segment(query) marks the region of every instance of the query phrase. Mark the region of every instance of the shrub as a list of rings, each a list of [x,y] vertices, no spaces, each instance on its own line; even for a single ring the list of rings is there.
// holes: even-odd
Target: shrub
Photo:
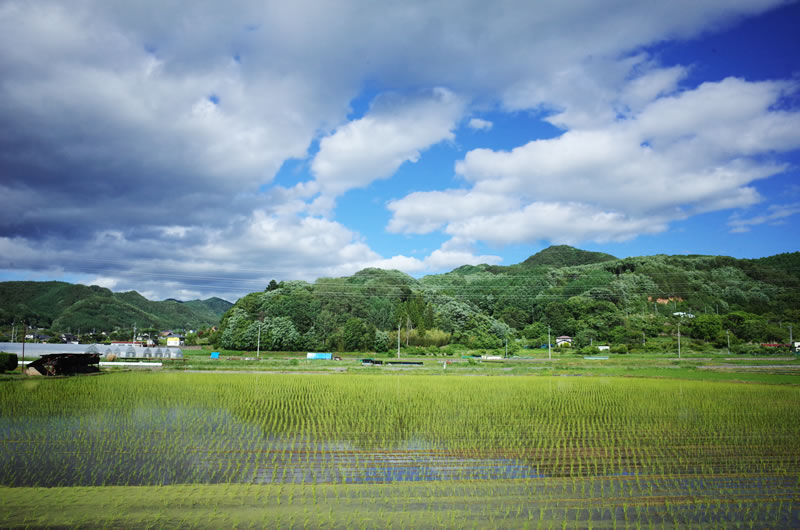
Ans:
[[[699,340],[692,340],[691,343],[691,347],[694,351],[699,352],[706,352],[712,349],[711,345],[707,342]]]
[[[658,342],[652,341],[648,341],[645,346],[645,351],[649,353],[663,352],[665,350],[662,344]]]
[[[7,371],[12,371],[16,369],[18,365],[18,358],[17,354],[11,353],[0,352],[0,373]]]
[[[623,344],[616,344],[611,346],[610,351],[611,353],[618,354],[627,354],[628,350],[627,345]]]
[[[469,350],[467,347],[461,344],[450,344],[439,348],[439,353],[448,356],[459,355]]]
[[[430,329],[420,333],[418,329],[407,330],[402,329],[400,334],[403,347],[408,343],[408,346],[433,347],[441,347],[446,345],[450,342],[451,334],[447,332],[437,329]],[[397,331],[389,333],[390,342],[396,345],[397,337]]]
[[[374,343],[374,347],[375,351],[383,353],[389,351],[392,344],[388,333],[380,330],[376,330],[375,333]]]
[[[759,344],[740,343],[732,346],[731,349],[732,353],[744,355],[775,355],[783,352],[779,348],[773,348],[763,347]]]
[[[411,346],[407,347],[402,347],[402,352],[407,355],[429,355],[430,351],[427,348],[419,346]]]

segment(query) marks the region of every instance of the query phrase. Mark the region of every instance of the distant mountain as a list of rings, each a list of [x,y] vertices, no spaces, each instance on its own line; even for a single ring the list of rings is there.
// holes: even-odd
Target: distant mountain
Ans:
[[[190,307],[196,314],[201,315],[205,314],[210,319],[214,318],[217,323],[222,315],[232,307],[232,303],[217,297],[213,297],[205,300],[194,300],[183,302],[183,305]]]
[[[218,298],[183,302],[173,299],[161,301],[150,301],[135,291],[115,293],[106,288],[53,281],[49,282],[0,282],[0,323],[10,323],[16,320],[24,320],[32,324],[57,330],[82,329],[112,330],[116,327],[129,327],[135,324],[139,327],[170,328],[195,328],[218,324],[221,316],[234,304]]]
[[[192,307],[197,311],[201,313],[210,311],[214,315],[220,316],[226,312],[233,304],[223,299],[217,297],[213,297],[205,300],[197,300],[183,301],[172,298],[165,299],[164,302],[173,302],[187,305]]]
[[[547,266],[563,267],[584,265],[609,261],[618,260],[615,256],[599,252],[592,252],[579,249],[566,245],[559,245],[557,246],[551,246],[527,258],[522,264],[526,266],[538,266],[542,265]]]

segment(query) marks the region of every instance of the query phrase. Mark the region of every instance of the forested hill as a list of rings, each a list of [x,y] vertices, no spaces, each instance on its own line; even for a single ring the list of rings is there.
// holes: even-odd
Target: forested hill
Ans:
[[[117,327],[130,328],[135,324],[141,328],[149,327],[163,329],[176,327],[181,328],[189,327],[196,328],[218,324],[221,316],[234,304],[218,298],[181,302],[176,300],[154,301],[148,300],[135,291],[115,293],[106,288],[54,281],[48,282],[15,281],[11,282],[0,282],[0,324],[9,324],[13,321],[24,321],[34,326],[49,328],[55,331],[95,329],[109,331]]]
[[[549,247],[526,259],[522,264],[530,266],[542,265],[557,266],[573,266],[604,262],[618,259],[615,256],[603,253],[586,251],[565,245]]]
[[[553,336],[570,335],[578,346],[593,343],[621,343],[635,349],[646,337],[668,337],[674,334],[678,313],[691,314],[682,324],[682,334],[719,346],[730,337],[734,345],[750,342],[788,342],[788,325],[800,323],[800,252],[756,260],[744,260],[721,256],[675,256],[659,255],[621,259],[562,246],[547,249],[515,266],[463,266],[451,272],[416,279],[397,271],[366,269],[350,277],[318,279],[314,284],[297,281],[276,283],[263,292],[252,293],[239,300],[223,318],[220,346],[233,349],[254,349],[260,327],[262,348],[281,350],[296,349],[312,351],[320,348],[354,350],[384,349],[396,340],[397,326],[402,326],[402,344],[447,347],[458,344],[476,348],[498,347],[508,338],[524,338],[532,344],[546,342],[548,325]]]

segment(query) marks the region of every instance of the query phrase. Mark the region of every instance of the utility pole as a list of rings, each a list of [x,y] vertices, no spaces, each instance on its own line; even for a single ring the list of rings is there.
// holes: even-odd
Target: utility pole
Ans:
[[[680,324],[680,320],[678,320],[678,357],[680,360],[681,356],[681,345]]]
[[[257,358],[260,358],[260,337],[262,329],[263,323],[263,321],[259,321],[258,333],[257,344]]]
[[[507,340],[507,336],[505,339],[505,357],[508,357]]]
[[[645,333],[646,332],[642,331],[642,344],[644,345],[646,344],[646,340]]]
[[[730,338],[729,331],[730,330],[726,329],[727,347],[728,356],[729,354],[730,356]]]
[[[400,340],[401,328],[401,324],[402,323],[398,322],[397,342],[397,357],[399,360],[400,356],[400,344],[401,338]]]
[[[551,340],[550,331],[550,327],[548,324],[548,359],[552,360],[551,359]]]
[[[133,330],[133,334],[132,341],[130,342],[135,343],[136,329],[136,325],[134,322]]]
[[[793,344],[792,325],[790,323],[787,327],[789,328],[789,339],[790,347],[794,346],[793,345]]]
[[[25,374],[25,337],[27,330],[27,324],[23,324],[22,346],[22,356],[21,373]]]

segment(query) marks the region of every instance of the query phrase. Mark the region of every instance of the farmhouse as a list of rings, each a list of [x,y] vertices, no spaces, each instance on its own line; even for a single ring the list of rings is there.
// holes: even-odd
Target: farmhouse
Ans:
[[[571,346],[572,344],[572,338],[569,336],[564,335],[566,336],[560,336],[556,338],[556,346]]]
[[[167,335],[167,346],[172,347],[177,347],[185,345],[185,339],[183,335],[173,334]]]
[[[52,338],[48,335],[36,332],[32,332],[25,335],[25,339],[27,340],[44,343],[50,340]]]
[[[60,339],[62,343],[78,344],[78,338],[74,335],[70,333],[64,333],[60,335]]]

